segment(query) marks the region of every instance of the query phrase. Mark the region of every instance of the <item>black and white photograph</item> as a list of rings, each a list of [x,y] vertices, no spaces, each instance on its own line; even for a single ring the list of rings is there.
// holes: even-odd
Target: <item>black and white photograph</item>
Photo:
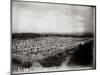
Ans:
[[[96,69],[96,21],[96,6],[89,5],[73,4],[61,3],[45,2],[17,0],[11,0],[11,73],[14,74],[29,74],[49,72],[70,71],[89,70]]]

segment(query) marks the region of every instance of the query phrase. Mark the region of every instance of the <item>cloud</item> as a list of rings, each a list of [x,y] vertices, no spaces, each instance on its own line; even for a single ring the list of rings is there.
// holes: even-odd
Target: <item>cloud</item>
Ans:
[[[93,10],[92,12],[93,8],[92,7],[80,6],[67,5],[51,4],[40,3],[22,2],[15,2],[14,0],[13,5],[13,10],[12,14],[13,12],[12,18],[13,16],[12,24],[12,28],[13,32],[44,32],[44,33],[48,32],[69,33],[75,33],[84,32],[88,31],[86,32],[92,31],[94,23],[93,25],[93,17],[94,19],[93,14]]]

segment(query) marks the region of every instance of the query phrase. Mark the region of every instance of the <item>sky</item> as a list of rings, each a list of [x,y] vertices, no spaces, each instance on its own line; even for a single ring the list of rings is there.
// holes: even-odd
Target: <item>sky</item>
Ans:
[[[30,33],[28,32],[35,33],[80,33],[89,32],[93,32],[95,24],[95,9],[94,7],[86,6],[71,5],[65,4],[67,5],[59,4],[42,3],[32,2],[25,2],[17,1],[13,1],[12,4],[12,32],[15,33]]]

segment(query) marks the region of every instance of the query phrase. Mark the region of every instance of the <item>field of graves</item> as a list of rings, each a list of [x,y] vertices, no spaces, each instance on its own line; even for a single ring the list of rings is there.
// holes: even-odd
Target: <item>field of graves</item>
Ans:
[[[61,65],[62,65],[63,62],[67,63],[65,64],[70,64],[70,62],[73,63],[74,62],[73,59],[74,59],[75,61],[75,57],[73,58],[73,54],[74,56],[76,51],[77,52],[78,50],[82,50],[79,48],[86,46],[87,46],[91,48],[92,50],[93,39],[89,37],[83,37],[85,38],[81,37],[82,38],[78,37],[60,37],[52,36],[50,37],[40,37],[36,38],[26,39],[13,38],[12,41],[12,68],[13,72],[23,72],[21,73],[28,72],[38,72],[35,69],[35,68],[38,69],[42,67],[47,67],[45,68],[51,67],[55,67],[55,66],[57,67]],[[84,50],[86,53],[86,50],[87,47],[83,48],[82,49],[86,49]],[[90,55],[92,56],[92,51],[90,51]],[[89,46],[90,44],[92,46]],[[88,50],[87,51],[89,54]],[[72,58],[72,62],[71,61]],[[89,45],[88,44],[89,42]]]

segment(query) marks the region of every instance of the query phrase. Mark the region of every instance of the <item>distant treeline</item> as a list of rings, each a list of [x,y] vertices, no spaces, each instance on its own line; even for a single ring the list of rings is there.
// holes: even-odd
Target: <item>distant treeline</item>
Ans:
[[[25,39],[31,38],[44,37],[56,36],[63,37],[93,37],[93,33],[89,33],[79,34],[55,34],[47,33],[49,34],[45,33],[47,34],[35,33],[13,33],[12,36],[12,38],[16,38]]]

